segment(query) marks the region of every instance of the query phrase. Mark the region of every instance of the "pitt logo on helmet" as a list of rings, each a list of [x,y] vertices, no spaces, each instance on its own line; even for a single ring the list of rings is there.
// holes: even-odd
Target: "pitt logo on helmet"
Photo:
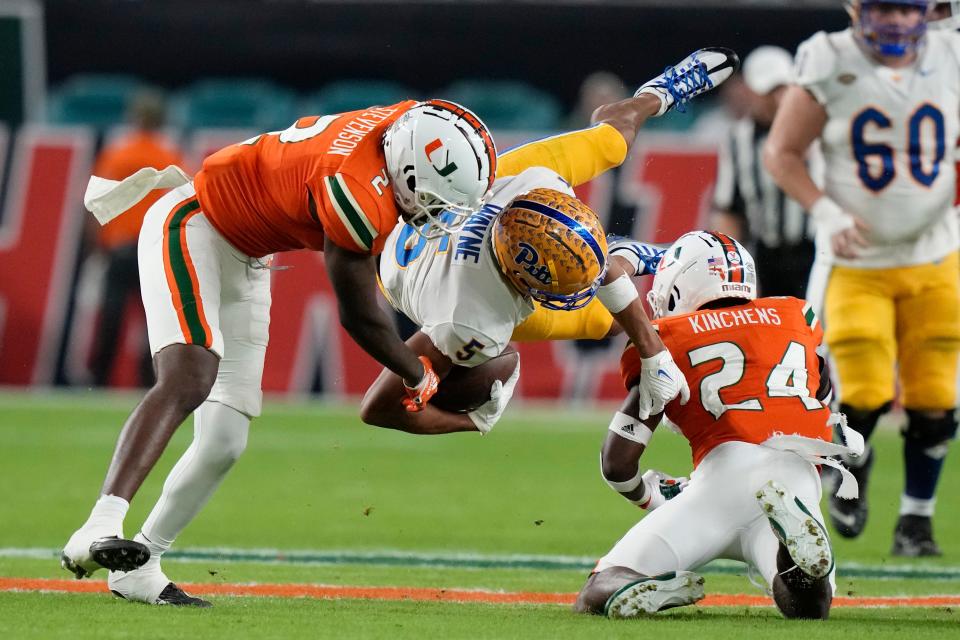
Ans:
[[[571,310],[586,306],[596,294],[607,268],[605,236],[597,215],[586,205],[574,197],[552,189],[540,188],[519,196],[507,205],[494,222],[492,232],[494,251],[499,267],[510,284],[519,292],[535,300],[548,309]]]

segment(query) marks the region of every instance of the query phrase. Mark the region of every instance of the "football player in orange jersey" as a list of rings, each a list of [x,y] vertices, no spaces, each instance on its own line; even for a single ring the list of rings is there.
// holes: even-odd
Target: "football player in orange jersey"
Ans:
[[[399,218],[420,227],[430,222],[431,233],[449,233],[484,203],[496,172],[496,151],[488,130],[473,113],[454,103],[436,100],[420,103],[412,101],[329,116],[302,118],[285,130],[257,136],[210,155],[193,182],[179,168],[143,169],[119,183],[92,177],[84,202],[103,224],[123,212],[154,188],[173,188],[148,210],[139,238],[138,255],[150,344],[158,379],[125,423],[97,502],[87,522],[67,541],[61,564],[81,578],[102,567],[110,569],[109,586],[118,595],[151,604],[208,604],[181,591],[160,571],[159,556],[204,505],[245,447],[250,420],[261,412],[261,379],[269,326],[271,254],[300,248],[321,251],[338,301],[341,323],[362,348],[404,380],[406,410],[419,412],[437,390],[438,380],[427,359],[420,358],[399,339],[391,322],[377,304],[375,258]],[[194,442],[170,473],[157,506],[133,540],[124,540],[122,526],[129,503],[178,426],[195,410]]]
[[[829,455],[863,453],[863,440],[826,406],[831,387],[816,349],[822,338],[822,329],[809,305],[793,297],[757,298],[754,260],[739,242],[721,233],[698,231],[683,235],[663,255],[649,297],[658,332],[690,384],[691,396],[686,406],[672,401],[665,410],[665,422],[689,440],[695,468],[688,481],[652,470],[642,473],[637,465],[659,419],[640,421],[636,411],[639,356],[631,344],[624,353],[620,367],[629,395],[612,420],[602,451],[602,476],[613,489],[649,513],[600,560],[577,599],[575,611],[627,617],[693,603],[703,597],[703,579],[692,571],[718,557],[743,561],[756,568],[771,586],[775,602],[786,618],[827,618],[832,598],[834,557],[819,508],[821,486],[816,464],[839,467],[844,479],[839,491],[842,496],[856,495],[856,480]],[[834,426],[842,444],[833,444]]]

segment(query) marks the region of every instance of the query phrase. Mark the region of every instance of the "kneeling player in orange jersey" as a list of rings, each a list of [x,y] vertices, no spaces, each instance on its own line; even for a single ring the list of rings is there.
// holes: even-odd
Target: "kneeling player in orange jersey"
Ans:
[[[581,591],[574,608],[579,612],[628,617],[694,603],[703,597],[703,579],[692,571],[716,558],[738,559],[754,567],[771,587],[774,600],[785,618],[827,618],[833,594],[834,558],[820,510],[821,486],[816,464],[840,465],[824,456],[862,453],[863,440],[826,406],[831,387],[816,349],[822,338],[822,328],[808,304],[793,297],[756,298],[755,261],[739,243],[724,234],[698,231],[683,235],[664,253],[649,298],[660,337],[674,355],[692,390],[688,404],[669,403],[664,420],[690,442],[694,467],[689,480],[650,470],[643,474],[637,465],[657,423],[638,419],[636,405],[640,359],[631,344],[624,353],[620,366],[629,395],[612,420],[602,452],[602,475],[612,488],[649,513],[601,559]],[[842,467],[841,496],[856,495],[856,480]]]
[[[102,223],[122,213],[154,188],[173,188],[148,210],[139,236],[138,255],[141,285],[157,381],[124,424],[99,498],[86,522],[65,544],[61,564],[81,578],[100,568],[110,569],[109,589],[126,599],[154,604],[207,606],[205,601],[185,595],[160,569],[160,557],[210,498],[246,445],[250,422],[261,412],[261,385],[271,306],[269,265],[273,253],[302,249],[321,251],[337,299],[341,324],[362,348],[402,379],[405,411],[420,411],[437,389],[438,380],[429,363],[405,345],[376,301],[376,258],[398,219],[441,235],[453,231],[484,204],[496,173],[496,151],[488,131],[474,114],[454,103],[433,100],[421,103],[410,101],[327,116],[302,118],[285,130],[263,134],[213,153],[193,181],[176,167],[141,170],[119,183],[92,178],[84,201]],[[122,524],[130,502],[179,425],[195,410],[194,441],[169,475],[158,503],[133,541],[124,539]]]

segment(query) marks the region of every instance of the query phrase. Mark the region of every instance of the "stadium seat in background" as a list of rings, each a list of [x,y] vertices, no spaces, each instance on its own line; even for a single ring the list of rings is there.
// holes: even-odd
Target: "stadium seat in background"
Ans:
[[[561,109],[557,101],[552,95],[525,83],[516,81],[476,80],[466,80],[456,82],[437,92],[437,96],[463,104],[472,110],[492,129],[541,130],[551,130],[559,128],[561,124]]]
[[[185,129],[208,128],[249,128],[261,131],[279,130],[288,127],[297,116],[295,109],[295,93],[263,79],[238,79],[218,78],[199,81],[180,91],[174,101],[171,116],[172,121]]]
[[[51,92],[47,110],[48,120],[56,124],[86,124],[101,128],[110,127],[124,122],[125,111],[130,97],[148,86],[135,76],[106,74],[80,74],[72,77]]]
[[[387,105],[396,103],[406,99],[417,98],[416,92],[401,84],[392,81],[355,79],[339,81],[328,84],[319,90],[308,95],[302,103],[300,115],[319,115],[341,113],[375,105]]]

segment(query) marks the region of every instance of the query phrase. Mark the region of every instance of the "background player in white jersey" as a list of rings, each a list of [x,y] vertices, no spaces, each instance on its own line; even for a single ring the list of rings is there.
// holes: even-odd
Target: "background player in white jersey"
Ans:
[[[690,480],[672,478],[652,469],[642,474],[638,464],[660,416],[643,422],[637,413],[635,382],[640,369],[636,349],[630,344],[621,359],[621,372],[629,395],[611,422],[600,459],[605,482],[632,503],[650,512],[617,542],[598,563],[576,601],[575,611],[628,617],[692,603],[703,597],[703,579],[691,571],[719,557],[748,562],[767,580],[780,611],[788,618],[827,618],[831,602],[834,558],[819,509],[821,486],[815,464],[831,453],[862,451],[862,439],[851,447],[831,443],[831,412],[823,400],[829,396],[829,379],[821,377],[822,361],[815,352],[823,332],[808,303],[792,297],[756,298],[757,281],[754,260],[740,243],[719,232],[695,231],[684,235],[665,252],[649,295],[661,339],[674,354],[692,389],[688,405],[668,404],[665,416],[689,442],[695,467]],[[848,472],[844,495],[856,495]]]
[[[623,263],[607,259],[603,230],[594,213],[576,199],[572,188],[621,163],[644,121],[722,82],[734,72],[738,61],[733,51],[704,48],[640,88],[633,98],[601,107],[595,113],[592,128],[523,145],[498,157],[498,175],[489,204],[450,239],[424,240],[410,227],[400,228],[388,238],[379,269],[384,292],[393,305],[423,329],[409,341],[413,349],[427,354],[441,378],[455,366],[476,367],[503,353],[512,340],[547,340],[604,337],[612,327],[611,311],[627,334],[642,341],[648,375],[644,383],[646,411],[655,412],[683,389],[682,378],[651,328],[629,277],[642,270],[642,244],[622,243]],[[385,369],[366,395],[360,414],[368,423],[420,433],[490,430],[509,401],[516,376],[485,405],[467,414],[451,413],[433,405],[417,416],[405,415],[399,404],[400,379]]]
[[[818,249],[832,253],[833,266],[827,286],[825,305],[826,340],[838,374],[841,409],[866,439],[895,398],[895,363],[899,368],[902,402],[909,418],[903,432],[906,480],[892,552],[897,555],[939,555],[931,526],[935,492],[948,444],[956,435],[955,386],[960,339],[960,286],[957,251],[960,240],[957,219],[952,209],[956,183],[954,142],[960,132],[960,35],[948,30],[927,31],[926,23],[935,3],[927,0],[856,1],[849,6],[852,28],[836,33],[817,33],[800,46],[797,57],[797,85],[788,89],[765,150],[766,165],[783,189],[810,211],[818,226]],[[860,500],[833,500],[829,511],[838,533],[852,538],[862,533],[867,517],[866,482],[874,457],[871,452],[855,471],[862,483]],[[810,178],[803,161],[807,146],[820,137],[827,167],[823,191]]]

